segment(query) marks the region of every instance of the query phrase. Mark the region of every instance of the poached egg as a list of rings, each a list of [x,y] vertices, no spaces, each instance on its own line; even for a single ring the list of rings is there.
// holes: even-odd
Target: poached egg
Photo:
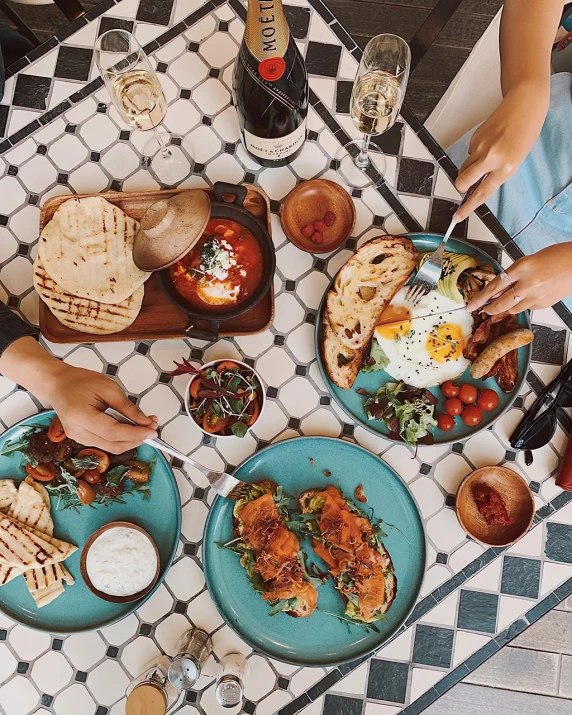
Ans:
[[[385,308],[375,329],[374,338],[389,361],[384,369],[392,377],[415,387],[430,387],[458,377],[470,366],[470,361],[463,357],[464,347],[472,332],[473,318],[463,306],[435,290],[431,291],[415,306],[405,297],[408,289],[404,287],[396,295],[390,305]]]

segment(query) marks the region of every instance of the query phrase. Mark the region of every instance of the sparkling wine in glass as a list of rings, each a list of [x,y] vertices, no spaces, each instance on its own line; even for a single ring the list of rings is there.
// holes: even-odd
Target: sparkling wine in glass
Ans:
[[[371,39],[365,49],[354,83],[350,104],[350,115],[355,126],[364,135],[362,141],[353,141],[344,146],[337,154],[338,172],[346,184],[354,188],[362,189],[382,183],[386,164],[383,153],[377,144],[370,144],[372,136],[383,134],[395,123],[404,98],[409,75],[410,61],[410,50],[406,42],[400,37],[390,34],[382,34]]]
[[[157,129],[164,119],[167,109],[167,102],[159,80],[151,65],[147,56],[133,35],[126,30],[111,30],[101,35],[96,44],[95,51],[96,61],[114,105],[124,121],[136,129],[144,131],[152,130],[153,136],[143,149],[144,155],[150,159],[151,167],[162,182],[166,184],[173,184],[183,179],[190,172],[190,164],[181,149],[177,146],[170,144],[170,135],[166,132],[161,132]]]

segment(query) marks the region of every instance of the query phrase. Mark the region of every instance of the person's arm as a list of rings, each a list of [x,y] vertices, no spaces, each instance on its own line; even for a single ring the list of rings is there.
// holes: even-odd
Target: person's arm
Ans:
[[[116,455],[141,444],[146,438],[156,436],[157,418],[145,416],[128,398],[117,384],[108,377],[95,372],[67,365],[49,354],[35,339],[39,332],[20,319],[5,306],[0,304],[0,373],[27,389],[43,401],[52,405],[61,420],[67,435],[81,444],[99,447]],[[102,412],[108,407],[112,407],[136,422],[138,426],[120,424]]]
[[[503,294],[489,306],[485,308],[486,313],[492,315],[506,311],[515,314],[525,310],[531,310],[549,307],[572,294],[572,286],[570,279],[572,272],[572,241],[550,246],[518,260],[505,271],[514,286],[508,288],[498,276],[470,301],[467,307],[470,312],[475,311],[499,293]]]
[[[551,51],[564,5],[563,0],[505,0],[501,19],[500,38],[502,102],[492,115],[475,131],[470,143],[469,156],[461,167],[455,187],[463,194],[484,175],[488,174],[486,179],[456,214],[456,219],[462,220],[483,203],[515,172],[531,150],[542,128],[550,101],[550,73]]]

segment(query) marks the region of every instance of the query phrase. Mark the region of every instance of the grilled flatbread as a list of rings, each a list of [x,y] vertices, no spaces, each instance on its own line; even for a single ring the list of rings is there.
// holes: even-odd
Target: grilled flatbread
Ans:
[[[57,284],[47,273],[38,255],[34,264],[33,275],[34,286],[43,301],[60,323],[74,330],[87,333],[101,335],[117,333],[129,327],[134,321],[140,312],[145,289],[142,285],[136,289],[134,293],[118,304],[103,303],[74,295]]]
[[[134,239],[140,225],[117,207],[100,197],[71,198],[59,206],[52,219],[43,229],[39,243],[39,254],[46,271],[57,284],[73,295],[104,303],[116,304],[127,299],[143,284],[150,274],[139,270],[133,261],[132,252]]]
[[[30,476],[25,478],[24,482],[28,484],[36,491],[40,494],[46,506],[50,509],[51,507],[50,502],[50,498],[46,488],[39,482],[35,480]]]
[[[8,512],[9,516],[43,535],[53,536],[54,524],[50,512],[49,506],[46,505],[41,494],[28,483],[25,481],[20,484],[15,501],[12,504]]]
[[[26,527],[16,520],[4,514],[0,521],[0,564],[12,566],[31,568],[38,568],[62,561],[69,557],[78,548],[68,543],[45,535],[38,536],[38,533]]]
[[[41,608],[49,604],[59,596],[63,594],[65,590],[61,580],[58,580],[46,588],[36,591],[32,591],[31,594],[36,604],[37,608]]]
[[[75,581],[69,572],[62,563],[58,563],[38,569],[30,569],[23,574],[29,591],[32,593],[43,590],[49,587],[54,583],[58,581],[64,581],[70,585],[73,585]]]
[[[330,326],[339,341],[349,348],[355,350],[364,349],[371,338],[380,314],[406,282],[416,266],[418,254],[410,239],[390,236],[382,236],[371,240],[362,245],[355,255],[351,257],[338,273],[326,301],[326,315]]]
[[[24,574],[26,570],[26,567],[22,567],[10,566],[6,564],[0,564],[0,586],[5,585],[20,575]]]
[[[0,510],[8,509],[13,502],[17,498],[18,490],[17,490],[13,480],[9,479],[0,479]]]

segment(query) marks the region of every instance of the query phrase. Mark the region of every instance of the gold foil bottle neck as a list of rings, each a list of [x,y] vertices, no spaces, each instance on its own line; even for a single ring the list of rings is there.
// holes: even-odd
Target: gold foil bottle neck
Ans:
[[[285,17],[282,5],[282,0],[248,0],[248,11],[245,30],[244,39],[249,51],[259,62],[274,57],[283,57],[286,53],[289,41],[289,27]]]

